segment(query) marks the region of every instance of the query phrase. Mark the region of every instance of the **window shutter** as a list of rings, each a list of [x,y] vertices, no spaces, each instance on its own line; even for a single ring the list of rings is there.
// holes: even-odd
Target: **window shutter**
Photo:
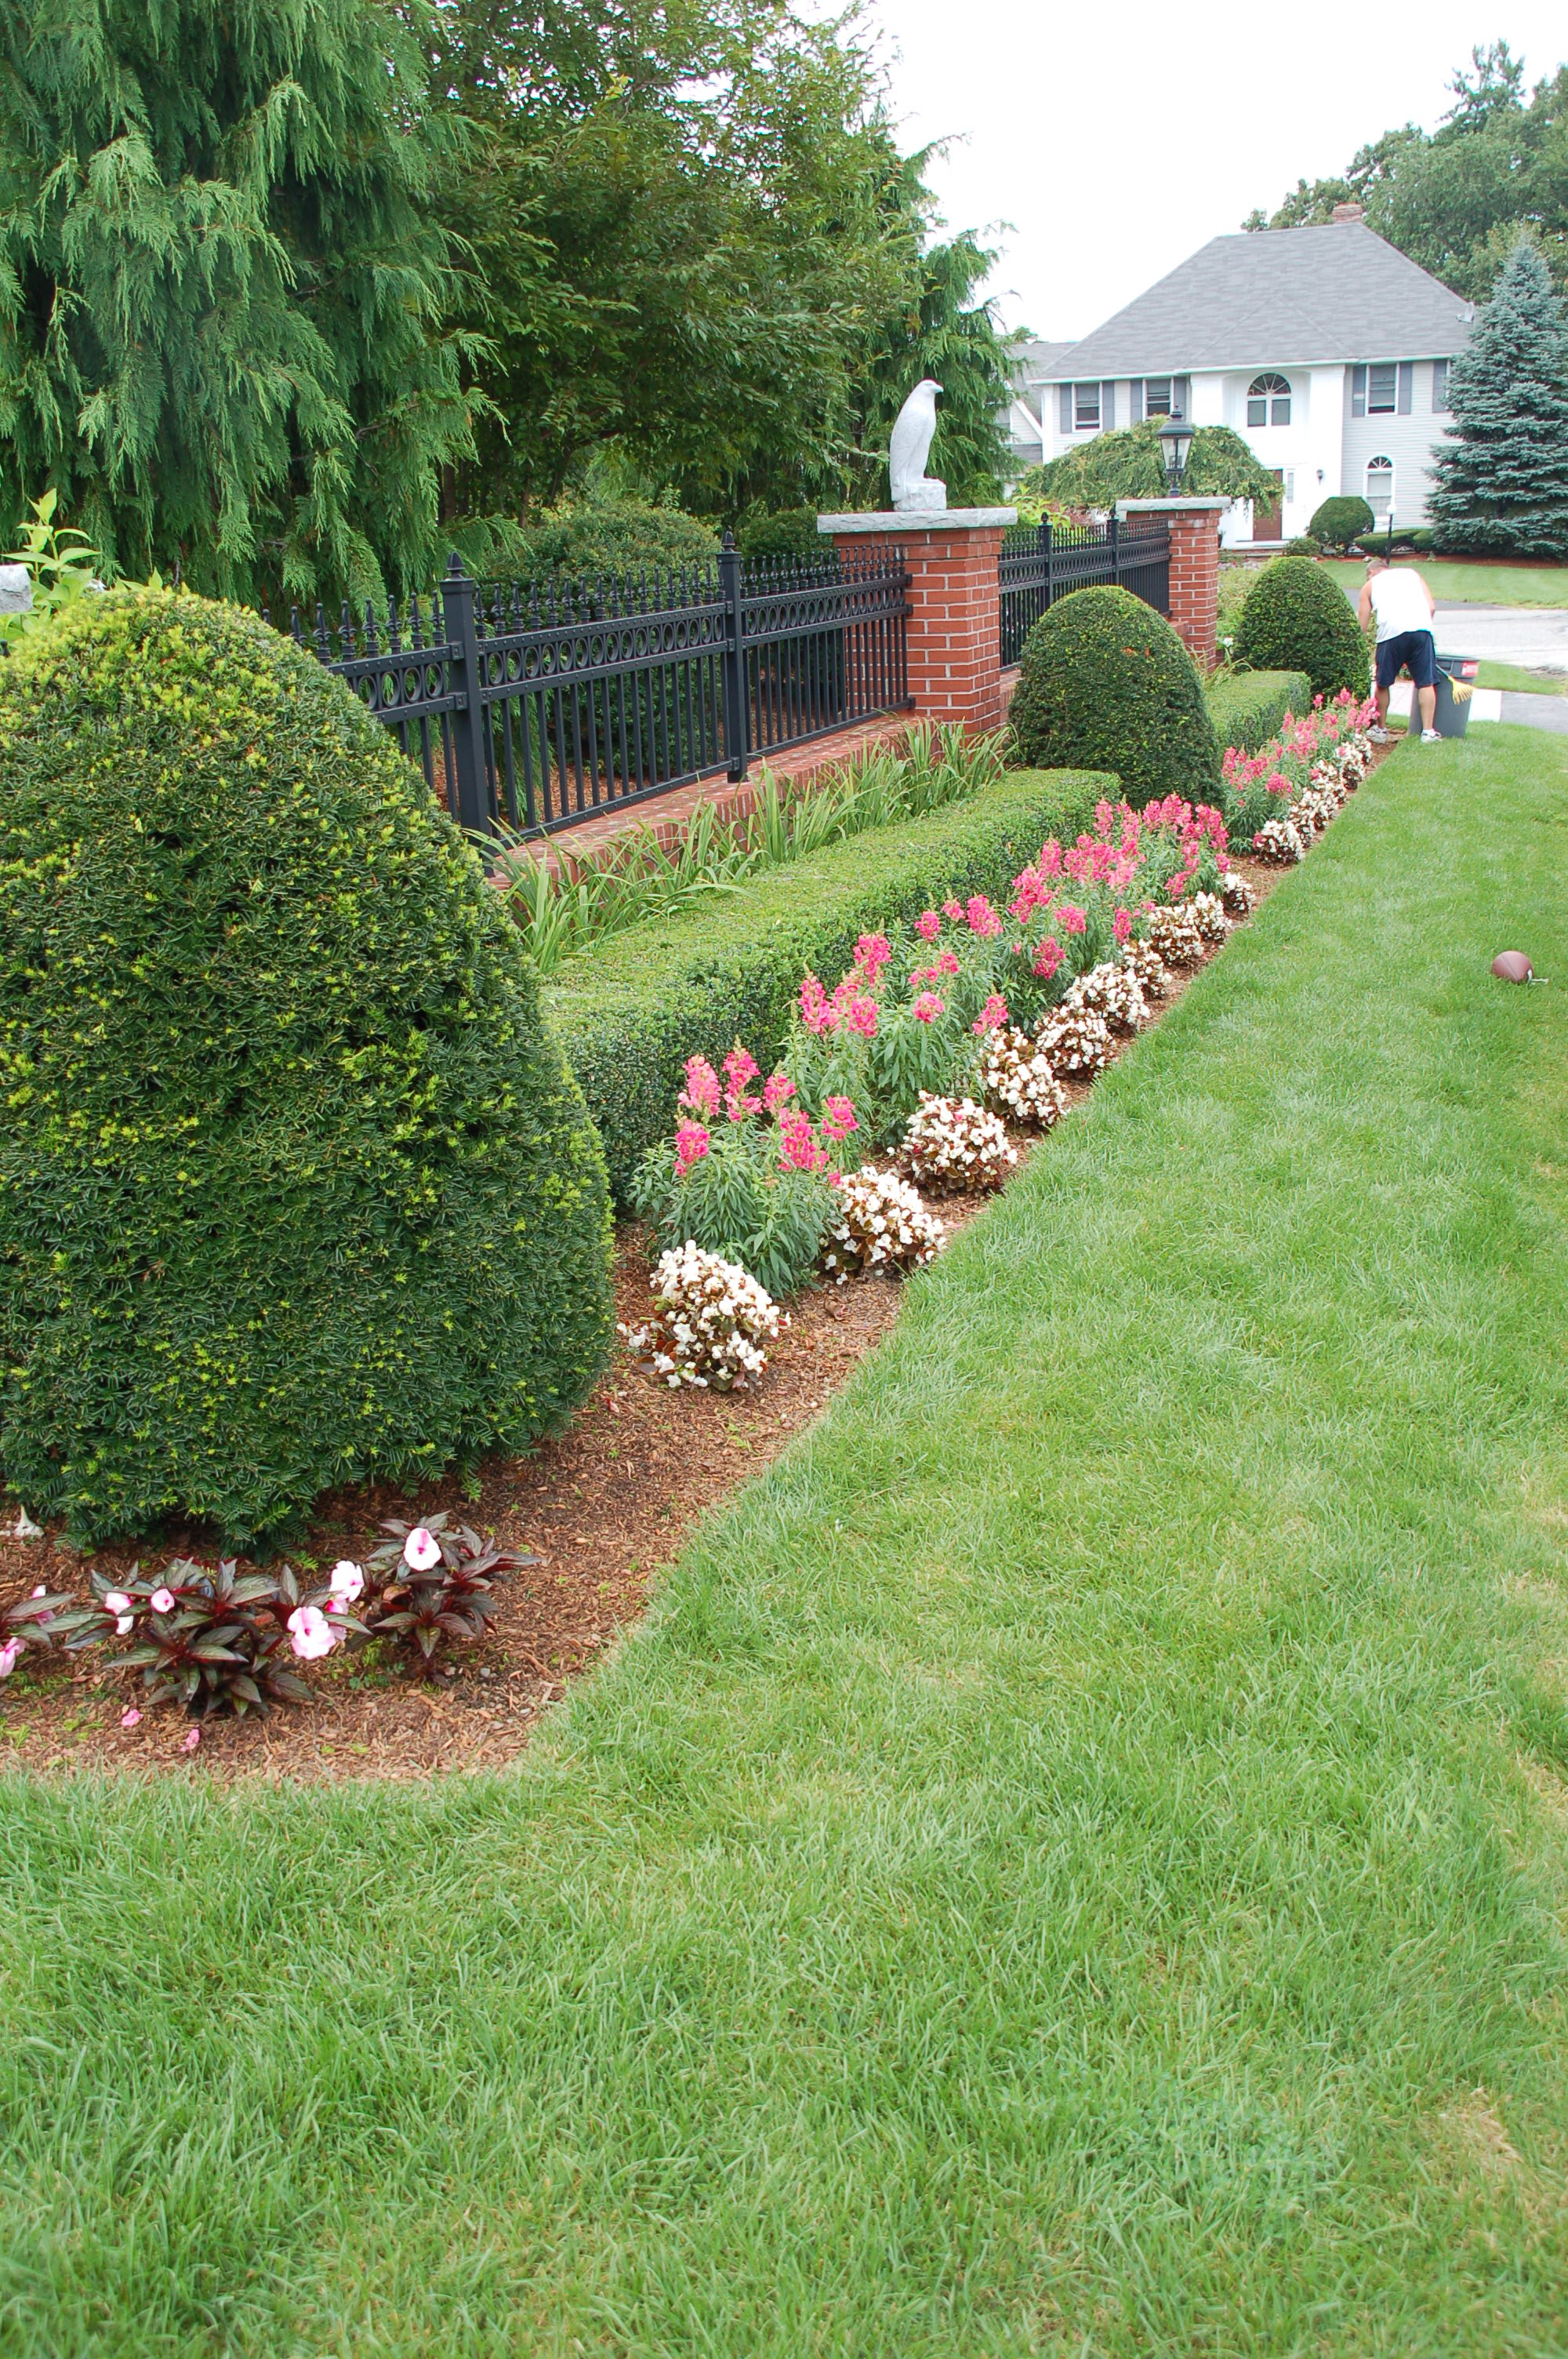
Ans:
[[[1073,387],[1071,384],[1063,384],[1059,389],[1059,419],[1060,429],[1063,434],[1070,434],[1074,428],[1073,403]]]
[[[1411,415],[1412,408],[1413,382],[1414,367],[1411,362],[1401,362],[1399,365],[1397,404],[1398,414]]]
[[[1447,387],[1449,363],[1445,358],[1433,362],[1433,409],[1437,415],[1448,410],[1448,397]]]
[[[1134,378],[1130,381],[1130,424],[1134,425],[1142,422],[1144,414],[1143,403],[1144,381]]]
[[[1367,390],[1368,372],[1366,364],[1358,364],[1352,368],[1352,386],[1351,415],[1356,418],[1364,418],[1367,414]]]
[[[1116,424],[1115,381],[1106,380],[1101,383],[1101,430],[1114,429]]]
[[[1172,386],[1173,412],[1179,412],[1184,419],[1191,422],[1191,388],[1190,376],[1173,377]]]

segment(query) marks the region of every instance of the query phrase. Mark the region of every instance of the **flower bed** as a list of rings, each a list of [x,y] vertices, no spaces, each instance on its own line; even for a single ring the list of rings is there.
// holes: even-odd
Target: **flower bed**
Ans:
[[[451,1489],[427,1493],[375,1549],[339,1524],[315,1544],[315,1578],[178,1562],[146,1579],[135,1566],[96,1567],[84,1596],[47,1540],[33,1545],[42,1571],[5,1616],[0,1674],[26,1689],[27,1709],[61,1718],[49,1694],[114,1698],[97,1743],[165,1760],[187,1755],[333,1770],[308,1732],[317,1713],[269,1712],[256,1741],[241,1735],[265,1707],[306,1688],[336,1729],[418,1726],[423,1748],[443,1725],[442,1696],[463,1696],[476,1729],[514,1750],[558,1674],[592,1661],[603,1622],[637,1610],[649,1566],[679,1539],[680,1521],[749,1473],[816,1412],[830,1386],[885,1329],[896,1290],[853,1282],[870,1275],[917,1273],[974,1207],[968,1190],[1008,1176],[1035,1135],[1087,1092],[1093,1071],[1054,1064],[1041,1039],[1065,1018],[1101,1025],[1111,1058],[1136,1034],[1138,990],[1146,1024],[1184,985],[1148,940],[1175,919],[1190,927],[1205,960],[1269,878],[1255,867],[1244,877],[1217,815],[1173,804],[1136,816],[1106,804],[1070,848],[1048,839],[1001,911],[981,896],[923,912],[904,932],[864,940],[839,984],[798,990],[799,1038],[825,1058],[810,1099],[784,1068],[763,1083],[752,1060],[733,1051],[721,1076],[695,1058],[670,1160],[692,1175],[743,1152],[765,1186],[810,1180],[834,1208],[819,1250],[822,1277],[787,1322],[750,1272],[680,1238],[650,1288],[623,1257],[622,1325],[635,1349],[572,1430],[463,1516],[444,1516]],[[1361,774],[1364,713],[1327,710],[1288,730],[1268,755],[1280,822],[1309,848]],[[846,1139],[863,1154],[871,1119],[894,1121],[897,1062],[870,1063],[887,1014],[887,1039],[946,1040],[969,1072],[975,1093],[918,1093],[883,1158],[840,1175],[832,1165]],[[540,1586],[554,1584],[546,1516],[579,1549],[598,1511],[582,1504],[589,1468],[596,1499],[625,1481],[637,1503],[574,1585],[561,1634],[518,1644]],[[868,1060],[867,1123],[828,1081],[838,1047]],[[936,1213],[890,1168],[902,1148],[908,1166],[957,1190]],[[1029,975],[1012,986],[1034,1029],[1017,1027],[995,977],[1002,960]],[[1258,780],[1239,775],[1227,791],[1238,825]],[[81,1647],[74,1678],[59,1683],[61,1641]],[[639,1469],[665,1462],[662,1433],[678,1436],[653,1488]],[[520,1494],[534,1501],[524,1524],[506,1520]],[[493,1680],[526,1681],[503,1703]]]

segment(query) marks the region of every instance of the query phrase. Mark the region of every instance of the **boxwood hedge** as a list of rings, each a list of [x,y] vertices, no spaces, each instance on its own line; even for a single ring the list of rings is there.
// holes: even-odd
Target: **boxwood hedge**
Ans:
[[[803,974],[808,967],[836,983],[860,932],[910,919],[946,895],[1000,894],[1050,833],[1068,842],[1091,824],[1096,801],[1119,790],[1104,775],[1013,773],[968,800],[914,822],[872,831],[748,882],[736,894],[666,922],[636,926],[569,962],[546,988],[545,1006],[598,1125],[615,1192],[623,1202],[632,1171],[648,1147],[669,1131],[685,1060],[697,1052],[719,1060],[739,1037],[764,1064],[781,1044]]]
[[[1261,570],[1249,589],[1234,634],[1234,655],[1255,669],[1297,669],[1308,674],[1314,691],[1332,697],[1345,688],[1364,696],[1368,685],[1368,647],[1354,613],[1333,573],[1312,560],[1283,555]]]
[[[1194,660],[1173,627],[1152,607],[1119,587],[1094,586],[1074,592],[1054,603],[1033,626],[1022,650],[1020,676],[1009,714],[1021,760],[1036,766],[1070,766],[1116,773],[1128,801],[1137,809],[1173,792],[1195,800],[1211,799],[1218,785],[1220,759]]]
[[[1300,715],[1311,708],[1313,690],[1305,672],[1287,671],[1247,672],[1217,675],[1206,684],[1206,698],[1219,745],[1254,753],[1278,733],[1287,712]]]
[[[0,1080],[10,1114],[0,1153],[0,1452],[12,1493],[89,1541],[178,1514],[251,1543],[281,1530],[327,1486],[364,1477],[416,1478],[491,1448],[518,1449],[581,1399],[609,1341],[608,1201],[602,1162],[579,1095],[541,1021],[530,963],[476,860],[387,734],[320,666],[253,615],[180,594],[139,591],[95,598],[0,675]]]

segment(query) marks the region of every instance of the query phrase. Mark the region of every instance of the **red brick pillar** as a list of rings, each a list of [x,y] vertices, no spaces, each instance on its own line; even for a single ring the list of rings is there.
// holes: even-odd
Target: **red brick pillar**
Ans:
[[[907,646],[909,690],[918,713],[936,721],[962,723],[972,734],[994,731],[1002,724],[999,565],[1004,531],[1016,518],[1016,510],[999,508],[818,516],[818,527],[847,557],[864,557],[902,549],[910,577]]]
[[[1223,498],[1178,497],[1122,500],[1117,513],[1124,518],[1141,515],[1164,516],[1170,527],[1169,618],[1202,670],[1212,670],[1217,657],[1217,628],[1220,519],[1230,503]]]

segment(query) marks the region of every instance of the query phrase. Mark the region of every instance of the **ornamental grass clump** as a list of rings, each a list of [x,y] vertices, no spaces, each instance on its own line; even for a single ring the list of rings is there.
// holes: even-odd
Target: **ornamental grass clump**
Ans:
[[[867,1165],[856,1173],[842,1175],[835,1183],[837,1209],[822,1255],[823,1270],[839,1284],[859,1272],[906,1276],[932,1261],[946,1242],[946,1225],[925,1207],[917,1190],[897,1176]]]
[[[903,1168],[917,1184],[939,1191],[989,1192],[1000,1189],[1017,1163],[1017,1150],[1009,1144],[1000,1119],[972,1100],[943,1098],[922,1093],[918,1106],[909,1119],[898,1156]]]
[[[82,601],[37,645],[0,667],[0,1070],[9,1114],[0,1151],[0,1444],[6,1481],[35,1510],[86,1541],[186,1516],[248,1543],[294,1524],[326,1487],[367,1480],[413,1481],[492,1450],[520,1451],[581,1401],[610,1338],[609,1209],[602,1158],[579,1093],[540,1018],[528,960],[474,855],[388,734],[321,665],[250,614],[172,592],[135,589]]]
[[[854,1104],[829,1093],[816,1125],[795,1102],[795,1083],[781,1068],[755,1093],[750,1085],[762,1078],[756,1062],[738,1041],[724,1061],[723,1081],[703,1057],[688,1059],[674,1137],[649,1151],[635,1173],[632,1201],[666,1251],[680,1241],[739,1264],[755,1276],[770,1295],[788,1296],[806,1281],[815,1268],[835,1202],[831,1184],[838,1143],[860,1127]]]
[[[744,1389],[765,1372],[769,1346],[787,1320],[765,1288],[742,1267],[688,1241],[659,1256],[650,1281],[655,1305],[648,1319],[633,1326],[622,1324],[619,1331],[643,1372],[670,1388]]]

